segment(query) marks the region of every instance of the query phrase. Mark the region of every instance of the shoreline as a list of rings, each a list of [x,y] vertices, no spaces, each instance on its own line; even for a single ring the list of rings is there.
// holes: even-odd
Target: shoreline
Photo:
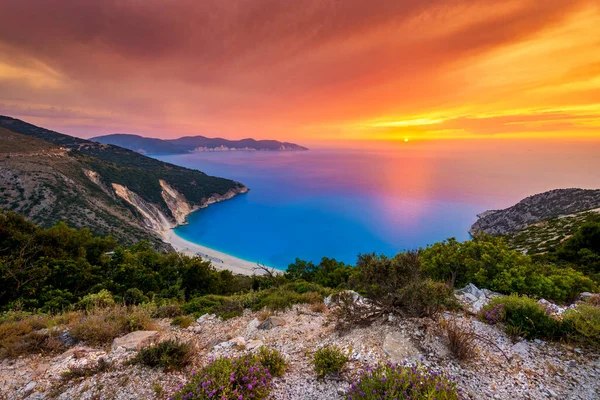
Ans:
[[[235,274],[240,274],[250,276],[254,274],[260,275],[261,271],[254,271],[258,263],[247,261],[196,243],[187,240],[176,234],[174,228],[168,230],[163,240],[172,245],[177,252],[190,256],[200,256],[203,260],[210,261],[212,266],[219,270],[229,270]]]

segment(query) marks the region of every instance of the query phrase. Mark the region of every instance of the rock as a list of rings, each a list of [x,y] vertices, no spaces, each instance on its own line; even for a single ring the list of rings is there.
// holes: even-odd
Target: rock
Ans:
[[[260,324],[260,325],[256,328],[264,330],[269,330],[275,327],[282,326],[286,324],[286,322],[283,318],[275,316],[270,316],[261,323]]]
[[[589,292],[582,292],[579,297],[580,300],[586,301],[592,297],[593,297],[593,294]]]
[[[485,297],[485,293],[474,285],[475,284],[469,283],[468,285],[458,291],[464,294],[468,294],[472,295],[477,299],[481,297]]]
[[[237,347],[239,349],[245,349],[246,347],[246,343],[244,338],[242,337],[237,337],[235,338],[230,340],[233,346]]]
[[[406,360],[412,361],[418,359],[420,355],[419,351],[413,344],[409,338],[398,332],[387,334],[384,341],[383,349],[386,355],[388,355],[392,363],[399,363]]]
[[[68,331],[65,331],[58,335],[57,338],[65,347],[71,347],[75,345],[78,341],[74,338],[72,337]]]
[[[259,340],[250,340],[246,345],[246,349],[249,350],[253,350],[261,347],[264,345],[263,341]]]
[[[354,291],[350,290],[346,290],[344,291],[337,293],[339,294],[334,294],[330,295],[324,299],[324,302],[327,307],[331,307],[337,304],[338,300],[338,296],[341,294],[348,294],[352,295],[353,301],[355,303],[364,303],[365,300],[361,295]]]
[[[36,386],[36,382],[35,381],[31,381],[24,387],[23,392],[23,398],[25,398],[29,396],[32,393]]]
[[[201,323],[210,320],[214,319],[217,316],[214,314],[210,314],[206,313],[198,318],[196,322],[199,323]]]
[[[260,321],[256,318],[254,318],[248,325],[248,329],[252,330],[257,328],[260,324]]]
[[[523,359],[525,359],[529,354],[529,346],[526,342],[522,341],[523,342],[519,342],[512,346],[512,349],[513,353],[517,354]]]
[[[112,342],[111,350],[115,350],[119,347],[122,347],[129,351],[138,350],[154,342],[158,339],[159,335],[158,331],[136,331],[128,334],[122,337],[114,339],[113,344]]]

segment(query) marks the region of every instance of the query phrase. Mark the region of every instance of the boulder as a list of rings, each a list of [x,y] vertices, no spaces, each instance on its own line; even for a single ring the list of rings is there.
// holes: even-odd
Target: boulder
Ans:
[[[111,350],[114,351],[121,347],[128,351],[140,350],[142,348],[154,342],[158,339],[159,335],[158,331],[136,331],[128,334],[122,337],[117,338],[112,342]]]
[[[251,330],[255,329],[260,325],[260,321],[256,318],[254,318],[248,325],[248,329]]]
[[[337,304],[338,302],[338,296],[341,294],[351,294],[353,299],[354,304],[355,303],[364,303],[365,300],[361,295],[354,291],[350,290],[346,290],[339,293],[330,295],[324,299],[324,302],[327,307],[331,307]]]
[[[391,363],[400,363],[406,360],[411,361],[417,360],[420,356],[420,352],[408,337],[399,332],[394,332],[386,335],[384,342],[383,349],[385,353],[390,359]]]
[[[286,322],[283,318],[275,316],[270,316],[261,323],[260,324],[260,325],[256,328],[264,330],[269,330],[275,327],[282,326],[286,324]]]
[[[246,345],[246,349],[248,350],[252,350],[257,349],[263,346],[264,345],[263,341],[259,340],[250,340]]]
[[[199,323],[201,323],[210,320],[214,319],[217,316],[214,314],[210,314],[206,313],[199,317],[196,322]]]
[[[469,294],[473,296],[477,299],[481,297],[484,297],[485,295],[484,291],[483,291],[475,286],[474,284],[470,283],[468,285],[461,289],[459,291],[464,294]]]
[[[239,349],[245,349],[246,347],[246,343],[244,338],[240,336],[232,339],[230,341],[233,345],[234,346]]]

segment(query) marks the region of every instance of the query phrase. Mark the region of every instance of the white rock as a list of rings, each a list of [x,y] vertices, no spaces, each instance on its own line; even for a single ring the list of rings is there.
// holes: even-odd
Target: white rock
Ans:
[[[254,318],[248,325],[248,329],[252,330],[257,328],[260,324],[260,321],[256,318]]]
[[[122,337],[116,338],[114,340],[111,347],[111,350],[115,350],[119,347],[124,347],[125,349],[130,351],[135,350],[139,350],[143,347],[157,340],[160,334],[156,331],[134,331]]]

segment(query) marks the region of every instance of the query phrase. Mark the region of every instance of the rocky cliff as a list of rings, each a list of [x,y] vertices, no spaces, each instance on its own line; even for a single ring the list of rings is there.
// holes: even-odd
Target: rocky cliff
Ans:
[[[504,210],[488,211],[479,215],[479,220],[474,223],[470,230],[471,234],[482,232],[494,235],[503,235],[516,232],[530,225],[562,216],[578,213],[600,207],[600,190],[593,190],[570,188],[572,189],[557,189],[528,197],[517,204]]]
[[[112,235],[124,244],[132,244],[145,239],[159,247],[166,247],[162,240],[169,229],[185,222],[186,217],[193,211],[218,201],[225,200],[248,190],[243,184],[231,180],[209,176],[201,172],[162,162],[116,146],[95,143],[44,129],[12,118],[0,116],[0,207],[25,215],[29,219],[46,228],[64,220],[71,226],[79,228],[87,227],[97,235]]]

